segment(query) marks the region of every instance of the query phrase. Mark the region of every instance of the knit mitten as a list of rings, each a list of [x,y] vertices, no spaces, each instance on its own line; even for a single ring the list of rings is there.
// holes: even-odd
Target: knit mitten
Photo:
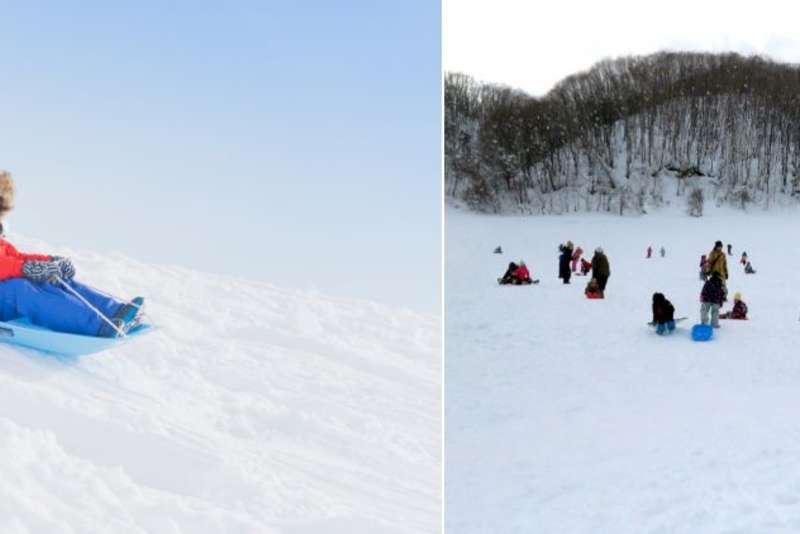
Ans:
[[[55,282],[61,275],[61,271],[57,262],[51,261],[26,261],[23,265],[23,275],[30,280],[37,282]]]

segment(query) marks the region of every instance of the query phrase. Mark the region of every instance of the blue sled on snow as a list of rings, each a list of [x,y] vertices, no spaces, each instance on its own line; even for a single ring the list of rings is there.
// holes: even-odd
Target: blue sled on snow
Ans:
[[[152,325],[140,324],[130,330],[125,337],[111,338],[88,336],[59,332],[35,325],[25,318],[19,318],[6,322],[0,321],[0,342],[22,346],[49,353],[65,356],[77,356],[101,352],[113,346],[130,338],[135,337],[152,329]]]
[[[712,339],[713,335],[713,328],[709,325],[700,324],[696,324],[692,327],[691,336],[694,341],[708,341]]]

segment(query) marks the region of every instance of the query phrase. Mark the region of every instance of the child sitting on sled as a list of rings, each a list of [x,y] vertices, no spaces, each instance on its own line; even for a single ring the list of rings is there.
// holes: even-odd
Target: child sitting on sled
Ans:
[[[502,285],[509,284],[519,285],[530,284],[532,283],[529,271],[524,261],[520,260],[519,264],[512,262],[510,262],[507,270],[503,277],[497,281]]]
[[[666,299],[662,293],[654,293],[652,297],[652,306],[653,318],[652,323],[655,325],[657,334],[661,335],[675,330],[674,308],[670,301]]]
[[[33,324],[56,331],[89,336],[118,337],[140,322],[144,299],[138,296],[129,303],[107,295],[74,280],[76,272],[72,262],[67,258],[43,254],[30,254],[19,252],[10,242],[6,241],[0,223],[0,321],[8,321],[22,317],[27,318]],[[9,173],[0,171],[0,220],[13,208],[14,186]]]
[[[747,313],[748,309],[746,304],[741,298],[741,294],[738,292],[736,292],[733,297],[734,301],[734,305],[731,311],[720,314],[719,319],[730,319],[747,320]]]
[[[603,299],[604,295],[596,278],[592,278],[587,284],[585,291],[586,297],[590,299]]]
[[[755,274],[756,272],[752,266],[751,262],[748,261],[745,266],[745,268],[744,272],[747,274]]]

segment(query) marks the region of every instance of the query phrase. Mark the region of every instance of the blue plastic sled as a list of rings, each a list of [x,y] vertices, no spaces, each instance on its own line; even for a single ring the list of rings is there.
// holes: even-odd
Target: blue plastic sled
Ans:
[[[708,341],[712,339],[713,335],[713,329],[710,325],[696,324],[692,327],[691,336],[694,341]]]
[[[152,325],[144,324],[138,325],[128,332],[125,338],[109,338],[79,335],[54,331],[31,323],[26,318],[19,318],[6,322],[0,321],[0,342],[23,346],[44,352],[67,356],[77,356],[101,352],[113,346],[130,338],[135,337],[152,329]]]

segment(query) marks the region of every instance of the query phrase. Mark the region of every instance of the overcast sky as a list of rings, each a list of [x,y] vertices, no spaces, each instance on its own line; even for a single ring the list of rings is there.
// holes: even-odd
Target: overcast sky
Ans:
[[[784,0],[732,1],[675,0],[667,2],[607,1],[445,0],[443,15],[444,68],[448,71],[464,72],[484,81],[505,84],[538,96],[544,94],[558,81],[571,74],[587,69],[602,58],[653,53],[665,49],[715,51],[736,51],[746,54],[765,54],[776,60],[800,63],[800,33],[796,3]]]

